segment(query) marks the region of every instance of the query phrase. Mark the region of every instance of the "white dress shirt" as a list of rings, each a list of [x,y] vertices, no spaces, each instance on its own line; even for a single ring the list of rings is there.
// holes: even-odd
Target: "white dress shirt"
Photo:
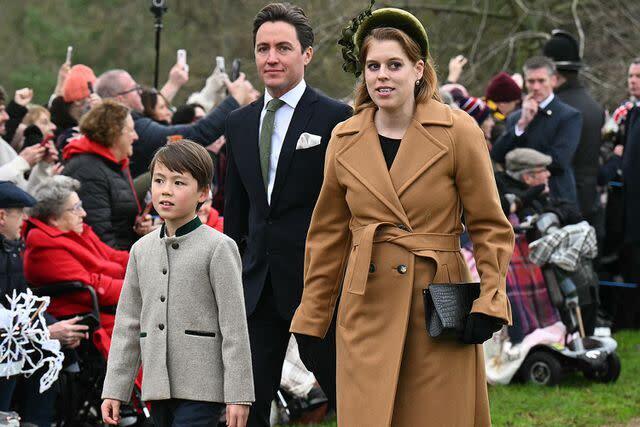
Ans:
[[[294,88],[279,98],[286,103],[275,112],[274,128],[271,141],[271,151],[270,155],[267,192],[267,200],[270,205],[271,197],[276,176],[276,172],[280,154],[286,134],[296,107],[306,89],[306,84],[303,78]],[[266,108],[269,101],[274,99],[265,88],[264,103],[260,118],[259,133],[261,132],[263,120],[266,113]],[[258,140],[260,142],[260,134]]]
[[[553,92],[548,96],[548,97],[539,104],[539,107],[538,111],[545,109],[553,100],[555,96]],[[521,136],[525,131],[526,130],[521,129],[516,123],[515,130],[515,135],[517,136]]]

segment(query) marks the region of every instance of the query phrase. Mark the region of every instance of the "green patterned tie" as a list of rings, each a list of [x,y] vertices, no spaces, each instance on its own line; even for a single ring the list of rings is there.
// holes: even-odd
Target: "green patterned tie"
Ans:
[[[265,188],[268,192],[269,175],[269,171],[272,135],[274,130],[275,112],[286,103],[278,98],[274,98],[268,102],[261,128],[259,146],[260,162],[263,180]]]

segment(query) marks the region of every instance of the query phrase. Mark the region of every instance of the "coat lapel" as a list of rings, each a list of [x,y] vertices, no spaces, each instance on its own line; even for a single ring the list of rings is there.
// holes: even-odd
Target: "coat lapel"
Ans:
[[[441,104],[432,101],[426,104],[418,105],[415,116],[406,132],[390,171],[391,181],[399,198],[407,188],[436,162],[448,152],[448,148],[429,133],[424,126],[429,125],[451,126],[453,124],[450,110]]]
[[[271,206],[274,206],[280,194],[296,149],[297,143],[300,136],[306,128],[313,113],[313,105],[317,100],[317,93],[311,88],[308,85],[296,107],[287,131],[280,154],[276,171],[276,175],[271,197]]]
[[[337,161],[359,180],[366,188],[403,222],[408,223],[409,221],[395,190],[386,166],[380,145],[378,134],[373,121],[374,109],[370,108],[361,112],[360,120],[353,118],[351,126],[345,126],[338,135],[347,134],[353,131],[357,132],[352,143],[347,146],[337,157]]]
[[[437,126],[450,127],[454,124],[450,108],[435,100],[417,106],[414,118],[406,132],[390,171],[388,171],[380,146],[378,134],[373,120],[375,108],[366,109],[345,124],[337,134],[339,136],[353,135],[353,142],[347,144],[337,157],[337,161],[359,180],[378,199],[401,220],[410,223],[400,200],[402,193],[434,164],[450,150],[427,131],[424,126]]]

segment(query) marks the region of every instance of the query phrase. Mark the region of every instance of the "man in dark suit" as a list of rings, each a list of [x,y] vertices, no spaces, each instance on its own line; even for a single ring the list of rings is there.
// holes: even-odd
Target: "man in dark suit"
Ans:
[[[256,401],[250,412],[248,426],[269,426],[270,403],[278,387],[289,337],[289,326],[294,313],[301,300],[303,283],[304,246],[309,223],[322,183],[325,151],[333,128],[351,115],[350,107],[328,98],[305,84],[304,72],[313,55],[313,32],[302,8],[276,2],[263,8],[255,18],[253,30],[256,66],[266,88],[264,96],[250,105],[231,113],[226,124],[226,137],[229,157],[225,193],[225,232],[237,242],[243,255],[243,277],[254,372]],[[315,375],[330,400],[335,400],[335,335],[329,334],[324,341],[298,340],[301,357],[305,364]]]
[[[544,55],[552,59],[557,67],[557,83],[554,91],[561,101],[578,110],[583,115],[583,120],[580,141],[573,160],[579,207],[584,217],[595,227],[600,238],[604,231],[603,218],[597,188],[597,177],[600,166],[599,162],[602,139],[601,130],[604,124],[605,116],[604,110],[600,104],[594,100],[589,91],[580,80],[579,73],[584,65],[580,56],[578,43],[572,35],[562,30],[553,30],[551,39],[547,41],[543,48]]]
[[[552,174],[549,184],[551,197],[578,203],[575,179],[572,163],[574,155],[580,139],[582,120],[581,113],[558,99],[553,92],[553,88],[556,84],[556,70],[552,61],[544,57],[533,57],[526,61],[524,66],[525,84],[528,92],[521,109],[511,114],[507,120],[506,130],[493,146],[491,156],[497,162],[504,163],[506,153],[516,148],[531,148],[551,156],[554,161],[549,168]]]

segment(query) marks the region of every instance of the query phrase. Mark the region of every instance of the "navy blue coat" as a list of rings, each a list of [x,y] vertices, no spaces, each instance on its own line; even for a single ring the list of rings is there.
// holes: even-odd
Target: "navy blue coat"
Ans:
[[[0,234],[0,304],[7,307],[8,303],[6,296],[12,296],[14,289],[17,294],[25,292],[27,288],[23,270],[23,263],[21,253],[23,246],[21,241],[17,241],[7,240],[4,236]]]
[[[268,272],[270,274],[276,305],[280,316],[289,321],[300,303],[303,289],[303,269],[306,237],[312,213],[322,185],[325,153],[333,128],[352,115],[351,108],[325,96],[308,86],[296,108],[284,140],[276,172],[276,177],[269,206],[261,173],[258,143],[260,117],[264,102],[264,97],[249,105],[230,114],[226,126],[228,165],[225,187],[225,233],[236,241],[242,254],[245,301],[248,315],[252,314],[260,298]],[[302,150],[296,150],[297,141],[303,132],[321,136],[321,144]]]
[[[22,241],[8,240],[0,233],[0,304],[6,308],[9,307],[7,296],[13,296],[14,290],[17,295],[27,291],[27,286],[23,271],[23,259],[21,255],[24,246]],[[57,319],[45,312],[44,315],[46,323],[51,324],[57,322]]]
[[[202,145],[207,146],[224,134],[224,127],[225,121],[230,112],[238,108],[239,104],[233,97],[229,96],[219,105],[200,120],[194,124],[169,126],[161,124],[137,112],[132,113],[136,133],[138,134],[138,139],[133,145],[133,153],[130,160],[130,168],[132,176],[136,177],[146,172],[156,151],[167,143],[167,137],[178,135]]]
[[[572,164],[575,152],[580,140],[582,125],[582,116],[580,112],[564,103],[556,96],[546,108],[539,111],[522,135],[515,136],[515,126],[520,118],[522,110],[517,110],[508,117],[505,131],[493,145],[491,156],[497,162],[504,163],[506,154],[516,148],[531,148],[551,156],[554,162],[550,168],[552,175],[549,182],[550,194],[553,198],[564,199],[578,204],[575,177]]]

